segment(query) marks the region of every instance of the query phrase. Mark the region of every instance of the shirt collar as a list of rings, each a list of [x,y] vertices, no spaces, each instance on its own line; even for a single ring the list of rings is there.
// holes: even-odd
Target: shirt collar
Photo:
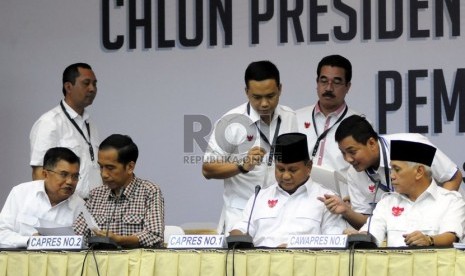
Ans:
[[[248,114],[248,115],[252,121],[252,123],[255,123],[260,121],[261,120],[260,116],[256,111],[250,104],[251,103],[247,103],[246,105],[246,109],[247,111],[247,106],[250,106],[250,114]],[[277,105],[273,113],[273,117],[271,121],[277,120],[277,118],[281,116],[280,111],[279,105]]]
[[[426,190],[421,194],[419,195],[415,201],[416,202],[428,196],[429,194],[435,200],[436,200],[439,194],[439,189],[437,184],[433,178],[430,184]],[[399,195],[406,200],[413,202],[407,195],[394,192],[394,193]]]
[[[327,117],[329,117],[333,116],[338,117],[343,111],[346,107],[346,103],[344,102],[338,109],[330,113],[329,113]],[[315,106],[315,115],[320,114],[324,116],[324,115],[320,107],[320,103],[318,100],[318,102]]]
[[[437,184],[433,178],[429,186],[429,187],[418,197],[421,198],[429,194],[436,200],[438,195],[438,191],[439,189]]]
[[[128,198],[131,194],[137,185],[138,182],[137,182],[135,174],[134,173],[133,178],[128,185],[124,188],[123,187],[123,191],[121,195],[121,198]],[[109,188],[108,190],[108,199],[112,199],[116,198],[116,196]]]
[[[295,192],[292,195],[287,192],[280,187],[278,183],[276,186],[276,192],[279,193],[289,196],[292,196],[300,194],[305,192],[310,193],[309,185],[313,184],[310,176],[307,181],[303,185],[299,186]]]
[[[85,121],[89,119],[89,115],[85,109],[82,116],[81,116],[64,101],[66,100],[62,100],[62,102],[65,108],[69,115],[70,115],[71,119],[75,119],[80,116],[82,119],[83,120]]]
[[[379,151],[380,165],[378,169],[379,172],[379,168],[384,167],[382,168],[387,167],[389,168],[390,164],[389,165],[390,161],[389,150],[387,147],[387,145],[385,145],[382,138],[380,136],[378,139]],[[385,158],[382,147],[383,147],[387,150],[386,151],[387,156]],[[387,162],[387,164],[384,163],[385,159]]]

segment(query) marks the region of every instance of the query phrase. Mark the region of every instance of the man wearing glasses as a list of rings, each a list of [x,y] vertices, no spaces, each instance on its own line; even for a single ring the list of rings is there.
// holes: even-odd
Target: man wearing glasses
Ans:
[[[79,180],[80,159],[71,150],[62,147],[50,148],[44,155],[42,175],[43,179],[20,184],[14,187],[11,191],[0,214],[0,247],[26,247],[29,237],[38,233],[35,227],[42,227],[45,225],[72,226],[75,219],[81,211],[84,205],[84,201],[78,196],[74,194],[75,189]]]
[[[331,55],[323,58],[318,64],[316,81],[317,87],[318,102],[313,105],[307,106],[296,111],[298,123],[299,131],[307,135],[310,157],[313,161],[314,166],[321,166],[332,170],[341,172],[345,175],[349,167],[349,163],[345,162],[334,139],[334,135],[338,125],[343,119],[351,115],[359,113],[348,108],[345,98],[348,93],[351,86],[352,68],[350,61],[344,57],[339,55]]]

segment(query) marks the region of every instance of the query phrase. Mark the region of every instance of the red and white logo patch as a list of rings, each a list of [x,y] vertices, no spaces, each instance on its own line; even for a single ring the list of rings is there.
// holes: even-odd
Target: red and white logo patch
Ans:
[[[268,206],[271,208],[275,207],[278,201],[278,199],[271,199],[269,200],[268,201]]]
[[[374,193],[375,191],[375,186],[376,188],[375,184],[372,184],[368,186],[368,188],[370,192],[370,193]]]
[[[304,122],[304,126],[305,128],[309,128],[311,124],[310,122]]]
[[[399,216],[403,213],[404,209],[403,207],[395,206],[393,207],[392,208],[392,214],[397,217],[398,216]]]

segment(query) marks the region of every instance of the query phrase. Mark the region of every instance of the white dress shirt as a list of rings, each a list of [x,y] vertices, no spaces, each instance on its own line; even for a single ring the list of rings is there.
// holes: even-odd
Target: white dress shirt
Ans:
[[[99,166],[97,162],[97,158],[99,142],[99,135],[96,126],[90,122],[88,113],[84,110],[83,117],[79,115],[63,101],[62,101],[71,118],[74,119],[85,135],[87,140],[89,140],[88,132],[86,127],[85,122],[89,122],[91,143],[94,151],[94,160],[92,161],[90,157],[89,146],[75,127],[66,116],[59,105],[41,116],[34,124],[30,133],[30,141],[31,155],[30,166],[43,166],[43,159],[47,150],[53,147],[66,147],[73,151],[80,159],[80,179],[76,189],[76,193],[83,198],[87,198],[90,190],[102,184]]]
[[[375,202],[378,202],[385,192],[380,189],[376,190],[376,186],[364,171],[358,172],[351,166],[348,171],[347,179],[352,209],[356,212],[364,214],[371,214],[371,204],[376,194]],[[398,133],[400,134],[382,135],[381,136],[387,144],[384,144],[382,139],[378,140],[380,156],[380,165],[377,171],[377,173],[382,184],[386,185],[385,167],[390,168],[390,144],[392,140],[403,140],[423,143],[434,146],[425,136],[415,133]],[[433,162],[431,166],[433,177],[438,183],[442,183],[448,181],[454,176],[458,169],[456,164],[451,161],[441,150],[437,149]],[[385,159],[382,149],[383,146],[387,146],[386,151],[387,155]]]
[[[11,191],[0,214],[0,247],[26,247],[28,240],[32,234],[37,233],[36,227],[40,227],[42,223],[64,226],[72,226],[75,219],[79,214],[84,206],[84,201],[78,196],[74,194],[67,199],[52,207],[44,187],[44,180],[38,180],[17,185]]]
[[[342,120],[337,122],[340,117],[342,116],[347,105],[343,104],[339,109],[325,116],[317,104],[296,110],[299,132],[306,134],[307,138],[309,152],[309,156],[312,156],[313,149],[318,138],[323,132],[330,128],[331,128],[324,139],[321,140],[317,151],[313,161],[313,165],[321,166],[328,169],[340,172],[345,178],[350,164],[344,160],[337,143],[335,140],[335,133]],[[351,109],[348,109],[344,117],[345,118],[358,113]],[[341,192],[343,197],[344,196],[348,195],[346,184]],[[314,121],[312,117],[314,111]]]
[[[246,157],[249,149],[255,146],[260,146],[267,151],[262,163],[246,174],[241,173],[229,178],[224,179],[224,191],[223,195],[224,203],[218,230],[219,233],[229,233],[233,226],[240,218],[248,199],[254,194],[255,186],[259,185],[263,188],[267,187],[275,182],[274,167],[274,161],[268,166],[267,161],[269,160],[270,146],[260,136],[256,123],[271,144],[276,133],[278,135],[291,132],[297,132],[297,122],[294,111],[288,107],[280,105],[276,107],[272,120],[269,126],[262,122],[258,113],[253,108],[249,108],[250,114],[247,111],[247,102],[226,113],[216,124],[209,141],[209,145],[204,157],[204,161],[231,162],[237,162]],[[278,117],[281,121],[278,134],[276,130],[278,123]],[[229,124],[224,128],[225,119],[227,119]]]
[[[305,184],[301,186],[291,195],[279,187],[277,183],[259,192],[252,215],[249,229],[249,233],[253,238],[254,246],[275,247],[287,243],[289,235],[320,234],[341,234],[347,225],[340,215],[330,213],[322,202],[316,198],[327,194],[334,194],[333,192],[325,188],[318,183],[313,182],[310,177]],[[247,231],[248,220],[250,215],[254,197],[252,196],[248,202],[241,219],[234,227],[244,233],[248,232]]]
[[[448,232],[455,233],[460,240],[463,238],[465,222],[465,203],[460,194],[455,191],[450,191],[438,186],[433,179],[429,187],[413,202],[405,196],[395,192],[384,194],[384,196],[378,203],[371,218],[370,233],[377,239],[378,247],[387,237],[387,246],[393,247],[406,246],[403,235],[411,233],[415,231],[419,231],[426,235],[436,235]],[[368,222],[359,230],[364,231],[368,231]]]

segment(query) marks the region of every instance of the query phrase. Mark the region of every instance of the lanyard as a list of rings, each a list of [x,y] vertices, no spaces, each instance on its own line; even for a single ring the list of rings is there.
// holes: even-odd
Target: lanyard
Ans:
[[[387,146],[386,142],[383,137],[378,137],[381,141],[381,146],[383,154],[384,167],[385,175],[386,185],[382,184],[381,180],[375,180],[367,170],[365,170],[365,171],[368,176],[373,182],[378,184],[377,186],[382,190],[386,192],[388,192],[392,191],[392,188],[390,182],[389,170],[387,162],[388,162],[387,158],[387,154],[386,150]]]
[[[81,135],[89,147],[89,151],[90,155],[92,161],[94,161],[94,153],[92,145],[90,142],[90,140],[91,136],[89,123],[87,121],[85,122],[89,138],[89,140],[86,138],[82,130],[72,118],[66,110],[62,102],[60,102],[60,105],[64,113],[69,120],[71,122]]]
[[[330,130],[344,118],[348,110],[347,104],[342,114],[334,124],[323,132],[322,134],[318,136],[318,132],[316,127],[315,114],[315,106],[312,112],[312,119],[315,132],[318,137],[313,149],[311,158],[313,159],[313,158],[316,154],[317,153],[320,142],[324,139]]]
[[[268,166],[271,166],[274,154],[276,141],[277,137],[279,133],[281,123],[281,119],[278,115],[277,124],[273,138],[272,143],[270,143],[266,136],[266,135],[263,134],[256,121],[255,124],[255,125],[259,132],[261,138],[270,146],[270,150],[268,162]],[[248,103],[247,106],[247,113],[250,117],[250,103]]]

